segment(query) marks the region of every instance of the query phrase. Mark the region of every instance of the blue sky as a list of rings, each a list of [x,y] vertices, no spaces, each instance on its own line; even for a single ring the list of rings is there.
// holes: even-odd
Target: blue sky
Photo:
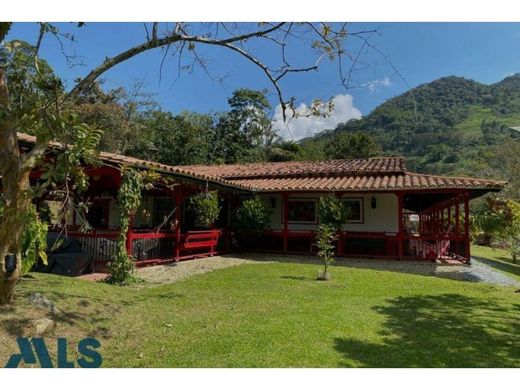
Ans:
[[[347,90],[340,85],[335,64],[323,63],[318,73],[296,75],[285,80],[282,85],[286,96],[295,97],[298,104],[307,105],[315,98],[329,99],[335,96],[336,112],[328,119],[301,119],[286,125],[280,124],[279,116],[274,119],[280,126],[280,133],[286,137],[297,139],[323,129],[333,127],[337,122],[364,115],[387,99],[407,90],[406,82],[412,87],[448,75],[464,76],[484,83],[493,83],[520,71],[520,24],[490,23],[351,23],[350,31],[377,29],[380,34],[372,37],[372,42],[387,55],[407,82],[402,80],[387,63],[382,63],[375,52],[366,52],[367,69],[356,72],[356,83],[365,86]],[[107,87],[128,86],[136,80],[144,80],[147,88],[164,109],[177,113],[186,110],[201,112],[215,112],[227,109],[227,99],[235,88],[244,87],[256,89],[271,88],[261,72],[236,55],[219,48],[201,48],[200,52],[208,61],[210,71],[217,77],[227,76],[223,84],[214,81],[199,68],[190,73],[185,72],[177,79],[177,62],[169,58],[163,67],[162,79],[159,78],[159,65],[163,55],[160,50],[144,53],[118,66],[104,75]],[[41,54],[62,78],[71,81],[75,78],[86,74],[89,69],[108,57],[144,40],[145,32],[142,23],[87,23],[86,27],[77,30],[74,24],[59,24],[61,30],[75,33],[77,43],[65,45],[65,51],[83,56],[85,65],[69,68],[56,41],[48,36],[43,44]],[[8,37],[35,42],[38,28],[36,24],[15,23]],[[312,50],[303,42],[294,44],[290,53],[297,62],[303,63],[314,58]],[[254,47],[267,61],[276,61],[278,53],[256,43]],[[353,37],[346,41],[346,48],[354,51],[360,45]],[[277,103],[274,95],[270,95],[273,106]]]

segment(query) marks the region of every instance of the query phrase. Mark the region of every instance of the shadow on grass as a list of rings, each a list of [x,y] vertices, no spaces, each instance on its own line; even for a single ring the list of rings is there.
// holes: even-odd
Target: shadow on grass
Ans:
[[[454,294],[435,295],[393,298],[388,300],[386,305],[372,308],[385,317],[384,330],[380,334],[383,340],[379,343],[345,338],[336,338],[334,348],[344,356],[345,361],[341,362],[341,366],[350,366],[354,364],[371,367],[520,367],[520,305],[501,303]]]
[[[87,336],[100,337],[108,338],[110,335],[110,330],[108,326],[110,320],[120,312],[122,305],[129,304],[122,301],[115,304],[109,300],[57,292],[45,292],[44,295],[55,303],[59,311],[55,313],[45,309],[40,309],[27,304],[12,306],[9,318],[5,318],[1,321],[0,326],[7,334],[17,337],[25,335],[26,331],[30,333],[30,325],[32,320],[45,317],[54,321],[57,326],[62,327],[82,329],[88,329]],[[28,302],[31,292],[29,291],[24,291],[19,293],[17,300]]]
[[[313,281],[317,279],[315,278],[313,279],[308,277],[300,276],[295,276],[286,275],[279,277],[282,279],[292,280],[305,281],[311,280]]]
[[[501,270],[501,271],[520,276],[520,265],[511,264],[507,258],[503,257],[499,257],[498,259],[503,261],[498,261],[493,259],[480,257],[476,256],[473,256],[474,258],[491,267],[495,269]]]

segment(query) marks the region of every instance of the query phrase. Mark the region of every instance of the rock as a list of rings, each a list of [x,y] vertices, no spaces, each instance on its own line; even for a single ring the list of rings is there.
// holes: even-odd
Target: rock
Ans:
[[[45,297],[40,293],[34,293],[30,296],[29,300],[32,305],[42,309],[46,309],[54,314],[58,314],[60,312],[53,301]]]
[[[31,321],[31,325],[32,329],[36,334],[37,336],[42,335],[54,327],[54,321],[51,320],[47,318],[42,318],[35,320]]]

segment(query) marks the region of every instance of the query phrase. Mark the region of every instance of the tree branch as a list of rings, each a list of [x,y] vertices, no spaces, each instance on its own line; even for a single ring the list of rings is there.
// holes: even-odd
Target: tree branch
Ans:
[[[264,30],[260,30],[245,34],[234,36],[230,38],[217,40],[205,38],[200,36],[189,36],[180,34],[178,30],[182,27],[179,22],[176,26],[175,32],[161,39],[153,39],[153,35],[151,40],[129,49],[111,58],[107,58],[103,63],[93,70],[85,77],[79,81],[71,91],[65,96],[64,100],[69,100],[75,97],[84,90],[87,86],[98,78],[102,74],[118,64],[127,60],[143,52],[156,48],[182,41],[189,41],[224,46],[231,43],[243,41],[253,37],[259,37],[270,33],[282,27],[285,23],[281,22]]]

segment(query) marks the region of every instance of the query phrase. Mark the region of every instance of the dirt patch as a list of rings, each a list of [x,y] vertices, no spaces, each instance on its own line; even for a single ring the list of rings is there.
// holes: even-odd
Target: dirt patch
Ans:
[[[226,256],[216,256],[207,258],[197,259],[162,265],[139,268],[137,272],[139,277],[148,283],[155,284],[166,284],[175,282],[196,275],[202,274],[216,270],[244,264],[253,263],[256,261],[245,258]]]

